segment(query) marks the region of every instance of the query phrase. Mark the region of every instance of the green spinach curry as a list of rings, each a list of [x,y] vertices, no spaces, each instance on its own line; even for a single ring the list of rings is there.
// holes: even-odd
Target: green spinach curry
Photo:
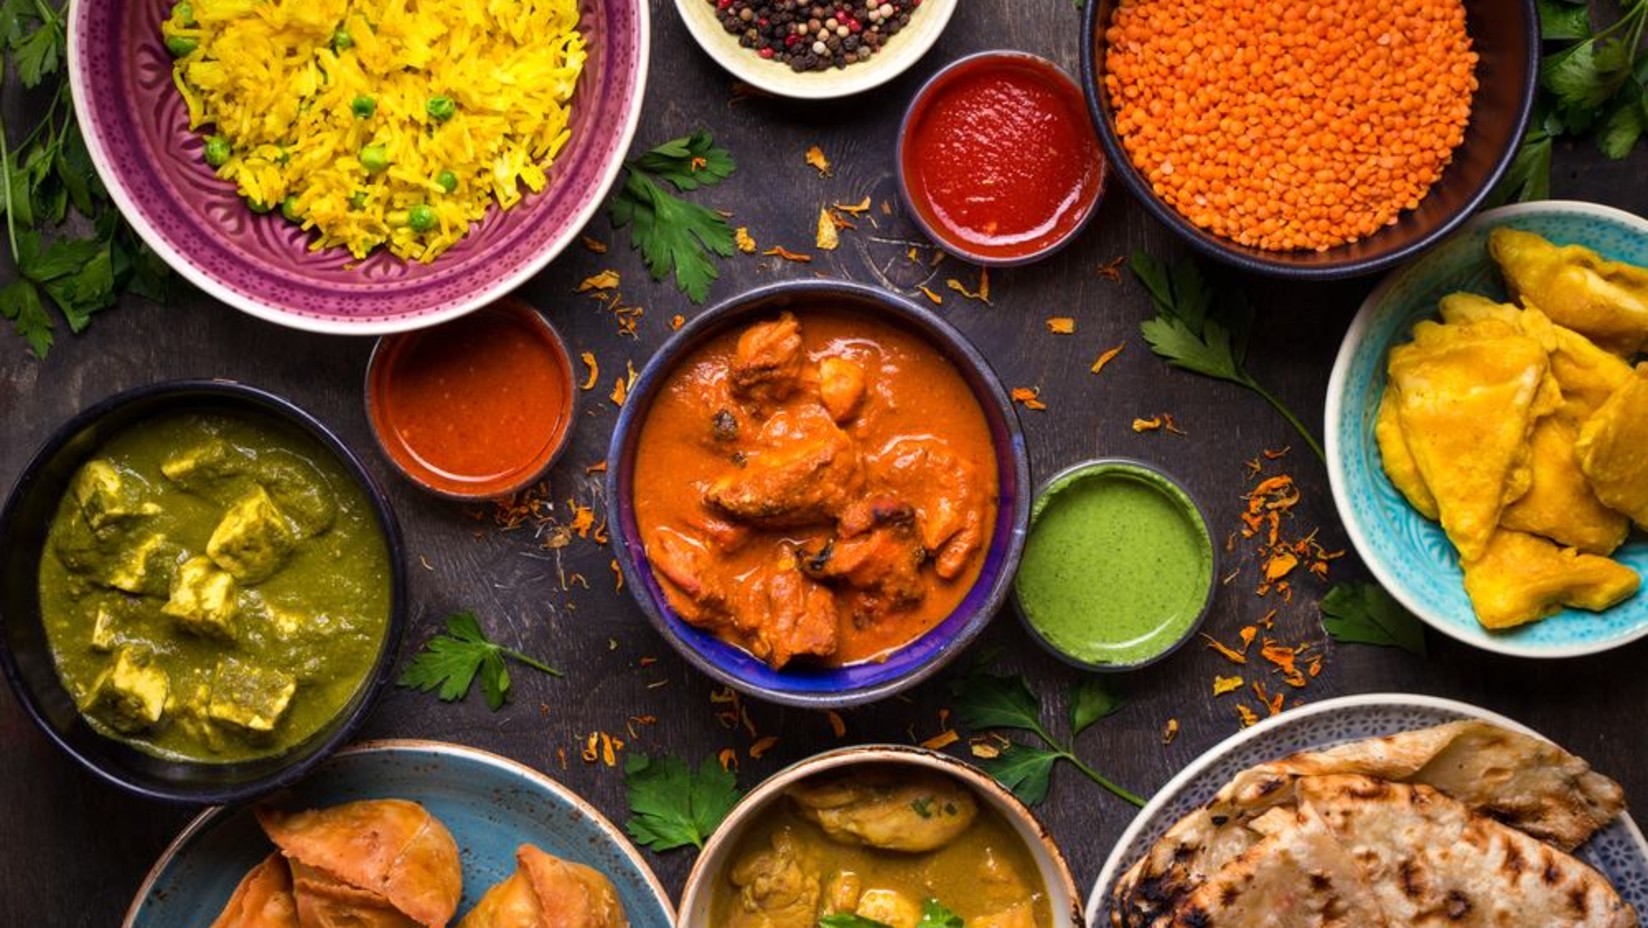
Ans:
[[[39,575],[42,616],[58,674],[90,724],[101,732],[161,757],[230,763],[275,754],[306,741],[352,699],[376,660],[389,620],[391,577],[387,548],[369,501],[335,456],[309,437],[275,420],[253,414],[204,412],[172,414],[115,435],[76,473],[51,525]]]
[[[1013,826],[961,782],[943,774],[900,766],[869,766],[845,774],[810,778],[793,786],[747,825],[712,895],[710,923],[721,928],[816,928],[823,923],[917,928],[924,910],[935,903],[959,916],[968,928],[1049,928],[1053,923],[1049,897],[1034,858]]]

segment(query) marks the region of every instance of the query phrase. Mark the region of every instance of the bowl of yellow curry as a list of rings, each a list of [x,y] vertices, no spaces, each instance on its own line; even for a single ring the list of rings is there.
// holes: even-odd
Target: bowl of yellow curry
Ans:
[[[284,399],[254,388],[225,381],[177,381],[136,388],[91,406],[65,423],[30,461],[0,516],[0,663],[21,703],[49,738],[102,779],[147,797],[224,804],[291,783],[350,735],[389,676],[404,622],[405,589],[399,528],[385,498],[355,456],[323,424]]]
[[[1004,388],[979,352],[950,324],[909,301],[871,286],[808,280],[760,288],[715,307],[688,323],[650,361],[630,392],[610,444],[607,485],[613,545],[629,589],[655,626],[691,663],[722,682],[772,701],[815,708],[866,703],[914,685],[959,653],[1002,607],[1024,545],[1030,494],[1024,438]]]
[[[1336,505],[1354,545],[1376,578],[1409,610],[1445,634],[1486,650],[1531,657],[1566,657],[1606,650],[1648,635],[1648,597],[1639,592],[1648,564],[1648,289],[1648,221],[1623,211],[1587,203],[1553,201],[1509,206],[1487,212],[1425,257],[1388,278],[1368,297],[1347,334],[1329,383],[1325,445]]]
[[[1082,924],[1081,903],[1064,857],[1033,813],[995,780],[968,764],[938,752],[901,745],[871,745],[838,749],[803,760],[770,777],[740,801],[711,837],[687,879],[678,916],[681,928],[833,924],[898,926],[966,924],[970,928],[1071,928]]]

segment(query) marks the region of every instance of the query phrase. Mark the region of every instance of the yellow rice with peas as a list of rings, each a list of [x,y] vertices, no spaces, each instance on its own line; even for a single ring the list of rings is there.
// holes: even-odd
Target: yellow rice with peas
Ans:
[[[179,0],[162,29],[174,59],[174,81],[187,103],[192,129],[209,126],[205,157],[221,178],[232,180],[255,212],[277,211],[313,234],[311,249],[343,246],[360,259],[382,244],[400,257],[428,262],[461,239],[494,201],[504,210],[546,185],[545,171],[569,138],[569,106],[587,51],[578,27],[577,0]]]

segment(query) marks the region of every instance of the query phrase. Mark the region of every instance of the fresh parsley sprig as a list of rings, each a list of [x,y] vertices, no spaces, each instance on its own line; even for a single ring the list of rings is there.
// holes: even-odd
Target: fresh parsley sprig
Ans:
[[[67,47],[64,11],[51,0],[0,0],[0,43],[9,53],[28,105],[0,110],[39,114],[15,137],[0,114],[0,211],[5,215],[5,234],[16,277],[0,291],[0,312],[37,357],[44,357],[54,342],[56,324],[48,306],[55,305],[72,333],[84,330],[94,313],[112,306],[123,288],[158,301],[165,298],[170,281],[164,264],[141,243],[112,207],[95,173],[74,117],[67,82],[60,73]],[[0,87],[7,76],[0,66]]]
[[[1313,433],[1282,401],[1247,372],[1244,365],[1255,310],[1240,292],[1225,289],[1218,300],[1194,260],[1187,259],[1170,265],[1142,252],[1136,252],[1130,259],[1129,268],[1148,291],[1158,314],[1140,325],[1142,333],[1153,352],[1175,367],[1245,387],[1266,400],[1304,439],[1320,459],[1325,460],[1325,452]]]
[[[1334,584],[1320,602],[1323,625],[1330,637],[1339,642],[1397,647],[1421,657],[1426,656],[1426,643],[1423,624],[1377,583],[1346,581]]]
[[[981,766],[1028,805],[1037,805],[1047,797],[1052,770],[1061,759],[1070,763],[1083,775],[1120,798],[1142,808],[1145,800],[1099,773],[1075,755],[1074,741],[1095,723],[1119,710],[1125,703],[1102,676],[1085,676],[1073,689],[1070,699],[1070,741],[1061,744],[1042,723],[1040,703],[1023,676],[1006,676],[985,672],[977,663],[971,670],[951,683],[958,719],[971,730],[1007,729],[1027,731],[1039,738],[1044,747],[1014,741],[996,757],[980,759]]]
[[[639,754],[631,754],[624,765],[627,799],[631,814],[625,826],[628,833],[637,843],[660,852],[690,845],[700,848],[742,796],[734,775],[713,758],[705,758],[695,773],[683,759],[667,755],[655,759]]]
[[[615,227],[630,226],[632,247],[639,250],[654,279],[661,281],[673,273],[677,285],[695,304],[706,300],[709,285],[720,275],[713,256],[729,257],[735,252],[734,233],[722,215],[704,206],[681,199],[666,190],[665,183],[685,193],[717,184],[736,171],[736,165],[727,150],[715,146],[709,132],[700,130],[689,136],[671,140],[626,163],[626,179],[611,201],[610,212]]]
[[[446,632],[431,638],[409,664],[398,681],[398,685],[427,692],[436,691],[439,699],[450,702],[464,698],[478,677],[488,708],[498,711],[508,699],[511,689],[511,680],[504,658],[509,658],[547,674],[558,677],[563,676],[560,671],[516,650],[489,641],[472,611],[463,611],[448,616],[445,621]]]

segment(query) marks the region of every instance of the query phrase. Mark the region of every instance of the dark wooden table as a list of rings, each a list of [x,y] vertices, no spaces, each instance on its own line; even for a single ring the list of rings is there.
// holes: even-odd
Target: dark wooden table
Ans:
[[[567,670],[564,681],[518,672],[516,702],[494,715],[478,697],[453,705],[404,689],[384,693],[361,736],[444,739],[489,749],[547,770],[620,822],[626,816],[621,771],[579,759],[585,736],[600,729],[625,739],[625,751],[674,752],[696,760],[728,747],[739,751],[744,786],[803,756],[848,742],[915,742],[937,734],[948,695],[941,682],[846,716],[847,738],[838,741],[823,715],[750,702],[750,721],[777,743],[758,760],[748,756],[753,737],[717,723],[710,682],[681,661],[612,582],[609,551],[586,539],[548,552],[527,532],[500,533],[463,506],[433,500],[396,477],[372,448],[360,394],[370,340],[315,336],[273,327],[192,292],[167,307],[130,299],[36,362],[12,336],[0,339],[0,488],[12,485],[32,450],[68,415],[115,391],[167,378],[211,376],[238,379],[283,393],[338,430],[388,486],[408,538],[413,611],[407,654],[453,609],[474,608],[496,635]],[[1036,476],[1103,452],[1154,460],[1180,475],[1209,506],[1219,539],[1235,529],[1248,474],[1243,461],[1292,444],[1294,450],[1270,469],[1291,472],[1304,489],[1297,525],[1319,525],[1327,548],[1344,547],[1323,468],[1256,396],[1164,367],[1137,335],[1148,301],[1135,282],[1107,280],[1100,268],[1137,248],[1176,254],[1178,244],[1117,186],[1081,240],[1045,264],[992,274],[994,306],[964,301],[942,288],[948,276],[975,283],[977,270],[952,261],[933,272],[944,315],[980,344],[1008,386],[1040,387],[1046,411],[1020,411]],[[810,252],[818,208],[827,202],[896,201],[891,154],[900,113],[920,82],[950,59],[984,48],[1008,47],[1037,52],[1076,72],[1080,15],[1067,0],[964,0],[941,41],[913,71],[883,88],[841,103],[815,104],[736,97],[730,79],[690,41],[669,0],[653,0],[653,68],[638,148],[706,126],[736,155],[740,172],[703,199],[735,213],[761,243]],[[152,861],[195,810],[134,800],[85,774],[32,727],[8,690],[0,699],[0,926],[104,926],[117,923]],[[1624,783],[1631,798],[1648,802],[1648,677],[1644,644],[1581,660],[1524,661],[1478,652],[1432,633],[1429,660],[1382,648],[1331,645],[1322,675],[1299,695],[1308,702],[1346,693],[1401,691],[1453,696],[1507,714],[1554,737]],[[653,283],[603,213],[586,231],[614,246],[604,257],[575,246],[522,290],[579,350],[595,351],[603,367],[602,388],[586,393],[574,445],[552,476],[553,497],[603,507],[601,483],[584,468],[603,458],[616,411],[605,395],[627,360],[639,367],[669,334],[668,319],[697,311],[668,286]],[[1228,667],[1209,650],[1193,647],[1121,681],[1130,704],[1080,739],[1083,759],[1144,796],[1239,725],[1232,696],[1210,698],[1211,678]],[[1371,281],[1301,286],[1245,280],[1261,311],[1248,366],[1309,422],[1319,423],[1329,368],[1344,330]],[[909,224],[881,216],[881,228],[845,232],[841,248],[804,265],[742,255],[727,263],[712,300],[773,280],[819,275],[911,288],[927,276],[903,258]],[[1063,768],[1041,812],[1062,844],[1084,894],[1135,810]],[[1609,163],[1586,144],[1558,147],[1553,193],[1648,213],[1644,157]],[[1253,563],[1241,558],[1244,574],[1221,591],[1207,630],[1226,638],[1275,607],[1279,636],[1323,642],[1316,605],[1323,586],[1305,579],[1291,605],[1252,593]],[[1038,651],[1010,613],[998,617],[982,644],[1004,649],[1003,665],[1029,675],[1054,719],[1063,720],[1064,693],[1079,675]],[[620,337],[611,314],[574,289],[584,277],[609,267],[622,271],[626,300],[646,307],[636,339]],[[677,896],[693,855],[683,851],[647,857]],[[1170,411],[1187,434],[1134,433],[1132,419]],[[802,158],[817,143],[835,163],[834,177],[821,178]],[[1099,351],[1125,341],[1127,349],[1098,377],[1087,371]],[[1049,334],[1047,316],[1074,316],[1075,334]],[[1353,554],[1333,567],[1335,579],[1363,574]],[[630,716],[656,715],[657,723],[625,731]],[[1163,725],[1176,717],[1178,738],[1164,746]]]

